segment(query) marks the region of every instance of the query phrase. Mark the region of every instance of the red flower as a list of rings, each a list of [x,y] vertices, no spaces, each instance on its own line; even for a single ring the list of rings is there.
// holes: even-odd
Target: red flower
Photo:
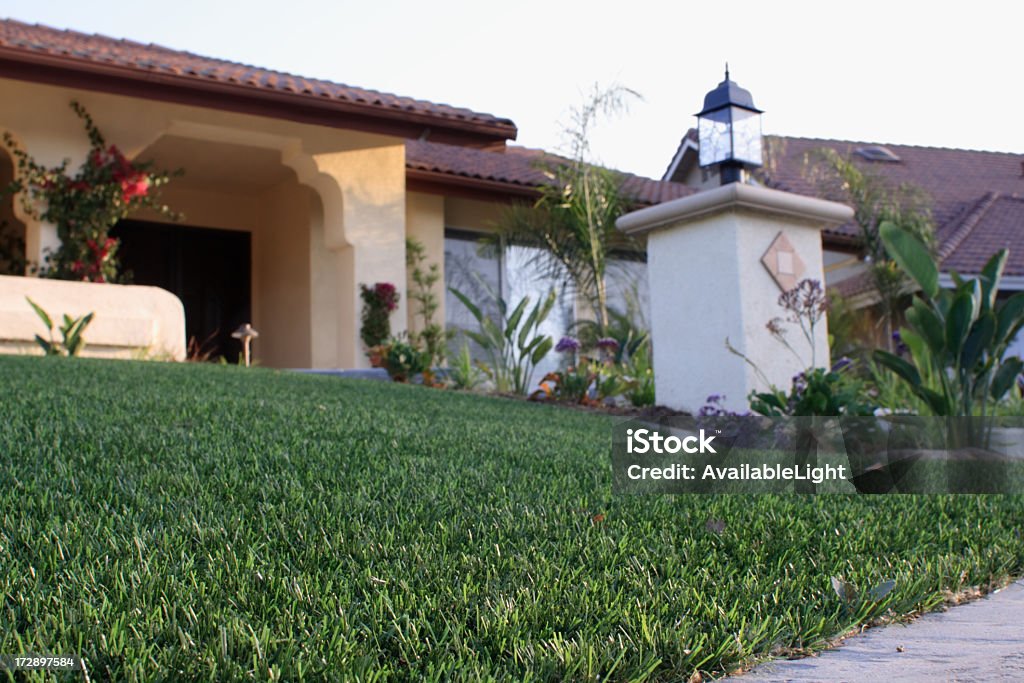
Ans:
[[[125,203],[129,202],[133,197],[140,196],[144,196],[148,193],[149,185],[149,179],[144,175],[139,174],[130,179],[125,179],[121,181],[122,199]]]
[[[397,309],[397,298],[396,289],[394,285],[390,283],[383,282],[381,283],[376,283],[374,287],[374,292],[380,304],[386,307],[388,311],[393,311]]]

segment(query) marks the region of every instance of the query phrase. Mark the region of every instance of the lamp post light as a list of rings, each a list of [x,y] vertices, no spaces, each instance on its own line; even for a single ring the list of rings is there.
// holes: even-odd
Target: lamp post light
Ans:
[[[721,185],[742,181],[745,169],[761,166],[763,162],[761,120],[762,111],[755,107],[750,92],[730,80],[728,66],[726,64],[725,79],[716,88],[706,94],[702,111],[698,115],[699,167],[719,166]]]

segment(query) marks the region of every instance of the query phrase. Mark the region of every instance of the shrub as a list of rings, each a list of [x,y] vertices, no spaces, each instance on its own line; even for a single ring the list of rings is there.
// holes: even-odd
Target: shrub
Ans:
[[[550,313],[556,301],[556,292],[554,288],[526,314],[531,298],[524,296],[512,310],[501,296],[494,296],[498,314],[497,320],[487,316],[461,292],[452,287],[451,292],[460,300],[478,323],[479,331],[465,330],[466,334],[482,348],[490,361],[486,370],[497,391],[525,394],[531,385],[534,368],[549,353],[553,346],[551,337],[540,332],[540,327]]]
[[[363,301],[362,322],[360,333],[362,341],[368,349],[381,345],[390,337],[390,313],[397,309],[400,296],[393,284],[384,282],[379,282],[371,287],[364,284],[360,285],[361,297]]]
[[[640,407],[654,405],[656,399],[655,392],[655,385],[651,354],[651,348],[648,342],[639,347],[629,356],[624,368],[624,373],[635,382],[625,394],[633,406]]]
[[[1010,392],[1024,368],[1024,362],[1016,356],[1006,357],[1009,345],[1024,325],[1024,292],[998,304],[999,285],[1009,252],[1004,248],[991,257],[978,278],[966,280],[953,272],[953,289],[940,289],[938,267],[926,246],[911,233],[890,222],[880,226],[881,237],[899,267],[916,282],[920,290],[905,313],[906,326],[900,330],[900,337],[909,352],[909,361],[893,353],[879,350],[874,353],[875,360],[899,377],[935,416],[956,416],[991,415],[997,403]],[[959,436],[970,442],[979,435],[968,433]],[[979,424],[973,421],[963,421],[969,431]]]
[[[59,327],[62,337],[62,342],[56,342],[53,337],[54,324],[48,313],[27,296],[26,299],[37,315],[47,327],[49,339],[44,339],[39,335],[35,335],[35,340],[47,356],[77,356],[85,345],[83,333],[94,317],[94,312],[75,319],[63,314],[63,324]]]
[[[386,368],[389,374],[395,381],[404,382],[409,380],[415,375],[423,372],[428,367],[426,361],[426,354],[404,339],[394,338],[387,343]]]
[[[872,416],[876,407],[867,400],[863,384],[848,373],[853,364],[847,359],[841,359],[831,369],[811,368],[795,376],[788,395],[775,387],[770,391],[751,394],[750,407],[756,413],[767,416]]]
[[[56,226],[61,246],[46,256],[46,264],[39,268],[42,275],[59,279],[104,282],[116,281],[119,277],[118,240],[109,236],[109,229],[136,209],[147,208],[174,219],[180,217],[159,201],[153,190],[168,182],[171,176],[181,174],[180,170],[173,173],[152,170],[151,164],[129,161],[115,145],[109,145],[83,106],[74,100],[70,106],[84,124],[91,147],[85,162],[74,176],[67,174],[69,160],[65,159],[60,165],[48,168],[40,164],[17,144],[10,132],[4,134],[2,139],[16,160],[17,178],[6,189],[5,194],[21,193],[22,206],[27,214]]]
[[[422,243],[414,239],[406,239],[406,257],[411,285],[409,289],[409,300],[416,305],[415,314],[421,319],[421,329],[417,332],[410,334],[410,340],[424,351],[428,357],[427,364],[429,368],[442,365],[445,360],[445,348],[452,334],[446,331],[443,325],[434,320],[439,306],[439,300],[433,288],[441,278],[440,270],[437,262],[426,266],[426,252]]]
[[[472,390],[481,385],[485,378],[485,373],[472,359],[468,345],[464,343],[456,356],[451,360],[448,371],[448,378],[450,386],[455,389]]]

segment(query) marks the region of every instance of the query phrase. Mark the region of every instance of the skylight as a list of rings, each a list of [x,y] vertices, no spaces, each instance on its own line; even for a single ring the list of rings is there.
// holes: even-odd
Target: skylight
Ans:
[[[878,162],[897,163],[901,161],[900,157],[886,147],[878,145],[874,145],[857,148],[854,152],[869,161]]]

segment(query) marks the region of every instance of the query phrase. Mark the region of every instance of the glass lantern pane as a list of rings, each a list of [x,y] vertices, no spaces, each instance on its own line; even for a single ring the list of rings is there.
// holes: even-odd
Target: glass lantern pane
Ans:
[[[738,161],[759,165],[763,164],[762,155],[762,142],[761,119],[760,114],[732,106],[733,152],[733,158]]]
[[[699,162],[702,167],[721,162],[730,159],[732,154],[729,121],[730,113],[728,109],[723,109],[718,111],[710,112],[698,118]]]

